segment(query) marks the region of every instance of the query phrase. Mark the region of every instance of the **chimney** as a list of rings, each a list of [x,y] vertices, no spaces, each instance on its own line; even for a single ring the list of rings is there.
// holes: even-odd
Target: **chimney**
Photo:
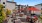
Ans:
[[[14,0],[11,1],[14,2]]]

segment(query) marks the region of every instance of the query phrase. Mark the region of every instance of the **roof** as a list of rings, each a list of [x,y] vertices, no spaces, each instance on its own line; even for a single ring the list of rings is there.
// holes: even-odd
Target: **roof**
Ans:
[[[11,3],[15,3],[17,2],[8,1],[7,2]]]
[[[35,6],[42,5],[42,3],[40,4],[35,5]]]
[[[28,7],[32,7],[34,6],[30,6]]]
[[[22,6],[20,5],[15,5],[18,6]]]

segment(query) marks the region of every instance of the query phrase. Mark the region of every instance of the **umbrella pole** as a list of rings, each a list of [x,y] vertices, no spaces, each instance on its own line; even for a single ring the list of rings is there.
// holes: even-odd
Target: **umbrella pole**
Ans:
[[[34,10],[33,13],[34,15]]]
[[[34,10],[33,13],[34,15]]]

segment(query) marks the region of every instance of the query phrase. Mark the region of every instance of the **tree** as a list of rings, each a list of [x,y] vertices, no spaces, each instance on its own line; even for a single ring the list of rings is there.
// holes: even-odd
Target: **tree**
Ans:
[[[13,12],[16,13],[19,11],[17,9],[13,9]]]
[[[7,15],[11,14],[11,10],[7,9],[6,8],[6,13]]]
[[[0,23],[2,23],[6,16],[6,15],[3,9],[4,7],[1,3],[0,5]]]

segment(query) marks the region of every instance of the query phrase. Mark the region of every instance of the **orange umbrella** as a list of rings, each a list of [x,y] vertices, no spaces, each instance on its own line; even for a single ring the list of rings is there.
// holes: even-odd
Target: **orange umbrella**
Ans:
[[[27,8],[27,10],[32,11],[33,11],[34,14],[34,11],[40,11],[40,10],[34,7],[30,7],[32,8]]]
[[[27,10],[36,11],[40,11],[40,10],[34,7],[30,7],[32,8],[27,8]]]

